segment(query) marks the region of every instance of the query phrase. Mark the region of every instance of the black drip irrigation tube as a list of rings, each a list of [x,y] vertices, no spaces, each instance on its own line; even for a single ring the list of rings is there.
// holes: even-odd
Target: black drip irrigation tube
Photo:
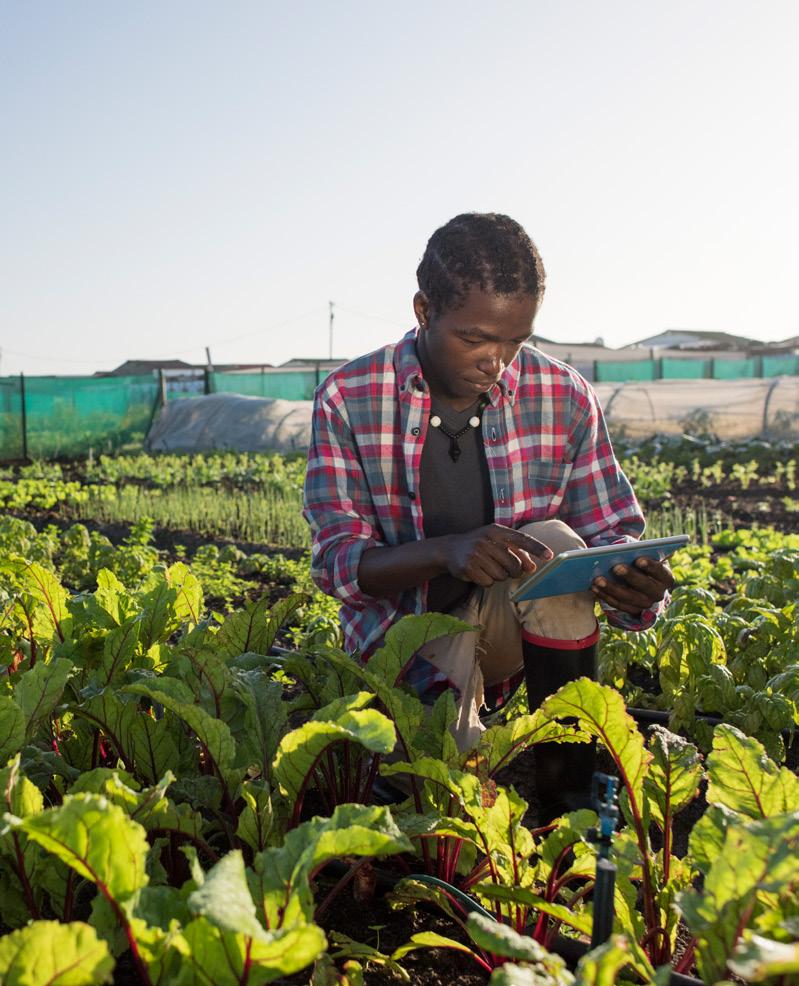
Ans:
[[[494,916],[472,898],[456,887],[432,875],[416,873],[400,875],[375,867],[372,871],[375,877],[377,890],[382,894],[389,892],[402,880],[413,880],[442,890],[457,901],[467,912],[480,914],[496,921]],[[591,948],[590,943],[559,934],[548,950],[563,959],[570,968],[574,969],[580,960]],[[704,986],[703,980],[673,971],[670,973],[669,986]],[[344,861],[334,860],[326,864],[324,871],[336,876],[344,876],[351,868]],[[420,909],[439,913],[433,905],[420,902]]]
[[[654,725],[662,725],[668,727],[670,713],[662,710],[653,710],[628,706],[627,711],[639,725],[645,726]],[[722,725],[727,721],[721,716],[697,711],[694,715],[696,719],[707,723],[712,726]],[[779,732],[788,747],[798,735],[796,730],[784,729]]]

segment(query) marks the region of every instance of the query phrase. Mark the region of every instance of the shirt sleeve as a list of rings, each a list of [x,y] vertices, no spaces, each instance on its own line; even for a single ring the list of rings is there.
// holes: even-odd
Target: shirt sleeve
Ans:
[[[376,533],[378,526],[353,434],[346,417],[346,410],[339,392],[317,392],[313,406],[312,431],[304,490],[304,516],[310,525],[312,536],[311,576],[314,582],[322,591],[353,607],[362,608],[375,602],[372,598],[361,592],[357,578],[359,563],[364,551],[381,543]]]
[[[581,408],[575,416],[575,425],[569,438],[574,452],[571,472],[559,516],[579,533],[590,547],[638,540],[644,532],[645,520],[633,490],[614,453],[604,417],[593,389],[586,385]],[[638,616],[633,616],[601,603],[610,623],[624,630],[642,630],[650,628],[668,606],[668,593],[665,598]]]

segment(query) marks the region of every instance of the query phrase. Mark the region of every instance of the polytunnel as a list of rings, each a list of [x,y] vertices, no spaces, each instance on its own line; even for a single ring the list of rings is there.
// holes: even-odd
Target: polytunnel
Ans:
[[[663,380],[647,382],[607,383],[594,385],[612,434],[630,439],[645,439],[655,435],[712,434],[722,440],[799,437],[799,377],[779,377],[767,379],[715,380]],[[230,394],[218,394],[170,401],[163,407],[145,443],[149,451],[204,451],[214,449],[293,452],[307,450],[310,439],[312,402],[253,397]]]
[[[799,377],[782,377],[729,380],[665,380],[594,385],[612,433],[634,439],[645,439],[655,435],[698,434],[713,434],[721,440],[740,440],[758,437],[773,439],[799,437]]]

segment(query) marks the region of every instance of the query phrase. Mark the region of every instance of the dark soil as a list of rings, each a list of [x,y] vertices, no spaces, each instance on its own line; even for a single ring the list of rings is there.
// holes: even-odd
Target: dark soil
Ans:
[[[703,509],[709,514],[719,513],[736,527],[768,526],[787,533],[795,533],[799,527],[799,514],[786,508],[785,497],[799,501],[799,491],[790,492],[777,489],[772,485],[764,486],[752,485],[744,490],[738,484],[729,482],[705,488],[694,482],[684,482],[672,491],[672,502],[684,509]],[[659,502],[650,506],[660,506]]]

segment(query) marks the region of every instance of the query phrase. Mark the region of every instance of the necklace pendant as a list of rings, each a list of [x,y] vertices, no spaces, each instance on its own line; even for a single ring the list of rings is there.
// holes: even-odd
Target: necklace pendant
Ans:
[[[456,438],[451,438],[450,442],[449,455],[453,462],[457,462],[461,454],[461,449]]]

